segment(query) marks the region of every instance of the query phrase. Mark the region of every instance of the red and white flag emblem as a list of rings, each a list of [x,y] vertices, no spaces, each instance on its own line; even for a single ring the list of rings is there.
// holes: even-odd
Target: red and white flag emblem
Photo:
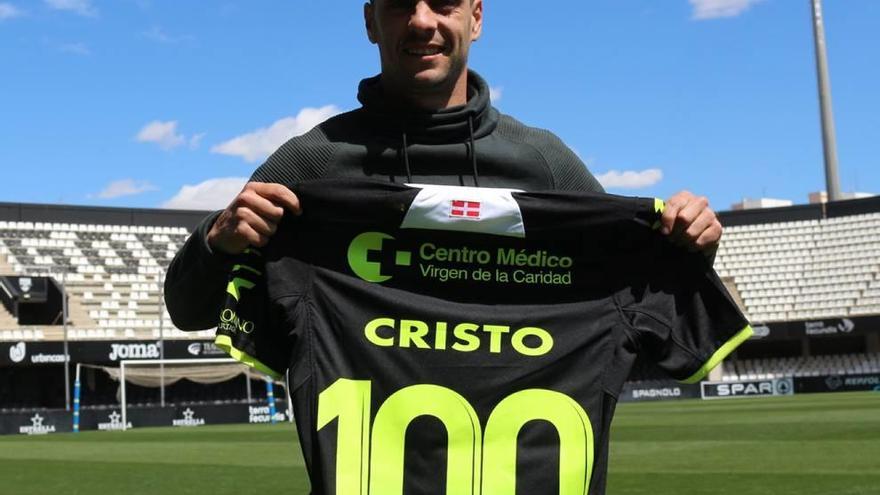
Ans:
[[[480,219],[480,213],[481,203],[476,201],[452,200],[451,203],[452,206],[450,214],[451,217],[474,219]]]

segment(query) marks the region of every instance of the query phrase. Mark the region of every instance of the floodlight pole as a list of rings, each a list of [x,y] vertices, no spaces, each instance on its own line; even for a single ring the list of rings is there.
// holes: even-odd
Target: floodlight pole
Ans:
[[[828,201],[836,201],[841,199],[835,130],[833,118],[830,82],[827,57],[822,5],[821,0],[810,0],[812,6],[815,53],[819,92],[826,184]]]

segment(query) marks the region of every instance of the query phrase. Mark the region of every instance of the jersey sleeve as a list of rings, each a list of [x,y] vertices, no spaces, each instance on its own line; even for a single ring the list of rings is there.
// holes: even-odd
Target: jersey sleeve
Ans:
[[[220,314],[216,333],[215,344],[235,359],[277,379],[283,376],[290,362],[290,344],[272,321],[265,274],[265,265],[261,252],[252,248],[246,250],[236,261],[231,269],[226,287],[225,302]]]
[[[654,251],[641,266],[645,272],[642,284],[636,284],[627,295],[628,302],[621,309],[633,332],[639,354],[653,362],[675,379],[685,383],[697,383],[753,334],[752,328],[703,254],[687,252],[673,245],[657,233]]]

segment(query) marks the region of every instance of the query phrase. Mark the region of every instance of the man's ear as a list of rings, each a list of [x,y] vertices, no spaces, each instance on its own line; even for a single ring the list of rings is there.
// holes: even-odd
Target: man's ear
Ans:
[[[473,21],[471,38],[473,42],[480,38],[482,32],[483,16],[483,0],[473,0],[474,2],[472,8],[472,20]]]
[[[375,26],[374,7],[371,2],[366,2],[363,9],[364,13],[364,20],[368,38],[371,43],[376,44],[377,42],[377,38],[375,34]]]

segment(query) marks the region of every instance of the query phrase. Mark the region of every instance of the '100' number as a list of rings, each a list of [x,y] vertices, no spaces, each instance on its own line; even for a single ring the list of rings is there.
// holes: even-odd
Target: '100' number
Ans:
[[[447,495],[516,495],[516,454],[518,433],[527,422],[535,420],[547,421],[555,427],[560,438],[559,495],[585,495],[588,491],[593,458],[592,428],[587,414],[579,404],[565,394],[543,389],[522,390],[506,397],[491,412],[483,433],[477,413],[466,399],[451,389],[435,385],[423,384],[406,387],[391,395],[380,407],[371,426],[371,381],[340,379],[319,395],[317,430],[322,429],[337,418],[336,495],[403,495],[404,445],[407,426],[419,416],[433,416],[442,422],[447,431]]]

